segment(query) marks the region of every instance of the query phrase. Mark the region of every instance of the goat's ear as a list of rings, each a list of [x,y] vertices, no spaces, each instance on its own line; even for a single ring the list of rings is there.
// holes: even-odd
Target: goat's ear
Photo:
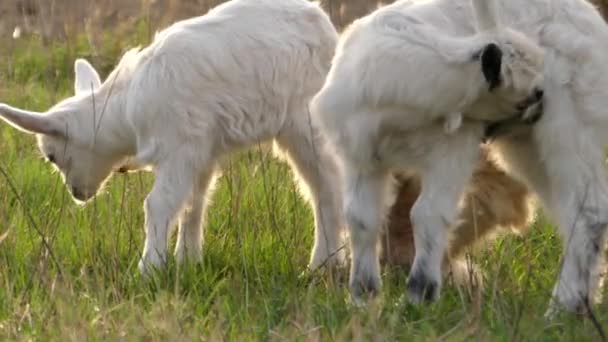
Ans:
[[[39,113],[22,110],[4,104],[0,104],[0,118],[12,126],[24,132],[31,134],[40,134],[54,136],[63,136],[61,124],[57,119],[48,115],[43,115]]]
[[[482,72],[489,86],[490,91],[494,89],[500,85],[501,79],[501,72],[502,58],[503,54],[500,48],[495,43],[490,43],[484,47],[480,54]]]
[[[89,62],[83,59],[77,59],[74,64],[75,78],[75,93],[80,94],[86,92],[90,92],[97,89],[101,84],[101,80],[97,72]]]

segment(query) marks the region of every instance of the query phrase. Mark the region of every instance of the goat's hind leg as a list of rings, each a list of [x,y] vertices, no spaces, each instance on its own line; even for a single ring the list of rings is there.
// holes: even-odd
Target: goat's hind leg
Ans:
[[[570,160],[567,164],[563,163],[558,173],[569,173],[569,177],[559,177],[555,174],[551,174],[553,195],[550,206],[553,213],[557,217],[564,247],[564,253],[561,272],[553,293],[553,299],[547,315],[551,317],[560,307],[572,312],[585,313],[593,303],[604,271],[602,266],[604,262],[603,251],[606,238],[606,228],[608,224],[608,188],[602,168],[602,158],[598,158],[596,172],[589,173],[579,169],[582,165],[577,165],[576,160]]]
[[[569,85],[548,77],[546,81],[545,89],[550,96],[545,98],[544,107],[547,113],[534,127],[534,138],[544,164],[550,191],[545,191],[544,200],[552,215],[557,219],[564,246],[564,255],[559,279],[554,289],[552,302],[546,315],[551,316],[560,308],[573,312],[583,313],[588,310],[594,299],[602,271],[604,242],[608,223],[608,182],[604,163],[605,157],[602,143],[593,135],[597,134],[589,127],[590,123],[585,121],[585,107],[577,105],[574,99],[575,95]]]
[[[575,170],[580,166],[575,164],[575,160],[569,160],[571,168],[562,163],[560,173],[566,172],[570,168],[571,174],[568,178],[562,178],[552,174],[552,197],[550,201],[550,209],[557,218],[564,248],[564,252],[561,270],[558,281],[554,288],[552,301],[546,317],[551,317],[562,308],[570,312],[581,313],[586,313],[594,301],[604,271],[603,267],[604,261],[603,252],[606,239],[606,228],[608,224],[608,187],[604,178],[592,176],[582,170]]]
[[[276,152],[280,155],[284,152],[296,176],[300,190],[311,203],[313,209],[315,224],[314,245],[309,262],[308,269],[313,270],[325,265],[330,266],[342,265],[345,260],[345,252],[343,248],[342,234],[344,229],[344,220],[342,210],[340,184],[341,179],[336,161],[328,150],[319,132],[313,127],[308,124],[307,120],[302,120],[301,124],[288,125],[276,138],[275,143]]]
[[[345,167],[345,195],[344,199],[345,209],[345,214],[350,233],[351,253],[350,287],[352,296],[355,301],[361,300],[364,294],[377,294],[381,288],[381,283],[378,247],[385,211],[388,187],[390,186],[390,173],[386,171],[373,171],[361,172],[358,167]]]
[[[578,152],[571,147],[577,146],[580,142],[570,140],[569,136],[576,139],[575,135],[565,135],[556,140],[549,146],[545,144],[537,144],[532,140],[533,136],[524,136],[498,140],[493,146],[497,151],[503,165],[512,174],[516,175],[538,194],[545,207],[557,222],[564,247],[564,254],[559,279],[554,289],[552,302],[546,316],[551,317],[563,309],[572,312],[582,312],[593,301],[603,273],[603,254],[606,225],[608,218],[608,190],[605,179],[602,151],[591,145],[584,149],[586,158],[597,156],[582,163]],[[565,126],[557,129],[563,130],[575,127],[575,123],[564,122]],[[538,127],[554,134],[556,128],[550,126],[550,121],[545,128]],[[545,156],[541,158],[541,146]],[[555,120],[553,124],[557,125],[561,121]]]

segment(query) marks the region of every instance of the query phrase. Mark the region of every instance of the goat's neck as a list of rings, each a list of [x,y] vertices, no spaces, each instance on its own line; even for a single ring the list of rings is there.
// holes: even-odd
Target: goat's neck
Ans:
[[[94,122],[94,128],[90,127],[84,131],[89,132],[87,140],[91,147],[108,154],[114,155],[118,158],[123,158],[132,156],[135,152],[135,135],[131,126],[126,118],[126,89],[109,89],[98,92],[89,99],[94,103],[95,112],[93,113],[94,119],[89,125]]]

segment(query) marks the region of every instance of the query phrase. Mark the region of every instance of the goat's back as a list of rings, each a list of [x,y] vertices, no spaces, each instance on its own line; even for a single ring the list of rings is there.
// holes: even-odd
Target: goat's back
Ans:
[[[245,144],[273,136],[292,115],[296,115],[321,87],[329,68],[337,40],[337,34],[328,17],[317,5],[304,0],[233,0],[210,11],[207,15],[179,22],[158,33],[153,43],[142,51],[129,88],[128,114],[133,125],[147,134],[174,129],[175,134],[182,136],[221,135],[222,143]]]

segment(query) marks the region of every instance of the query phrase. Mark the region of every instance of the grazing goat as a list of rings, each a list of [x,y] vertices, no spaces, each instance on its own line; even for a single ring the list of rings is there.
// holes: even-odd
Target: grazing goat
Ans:
[[[75,61],[75,96],[62,101],[42,115],[0,104],[0,116],[16,128],[37,135],[39,149],[60,172],[76,201],[86,201],[94,197],[115,169],[146,168],[155,172],[155,183],[145,202],[145,246],[139,266],[143,273],[166,262],[168,236],[173,222],[179,217],[179,232],[175,251],[178,261],[200,261],[202,245],[202,220],[218,166],[218,159],[235,150],[273,139],[276,147],[286,155],[312,203],[316,225],[315,242],[309,266],[314,269],[327,261],[339,261],[340,229],[343,225],[340,191],[336,188],[337,166],[326,149],[318,129],[310,119],[308,104],[312,96],[323,86],[339,36],[328,17],[318,5],[305,0],[232,0],[217,7],[204,16],[179,22],[158,33],[150,47],[128,51],[105,82],[101,82],[97,72],[84,60]]]
[[[433,301],[439,297],[441,282],[441,267],[448,241],[447,229],[455,222],[461,196],[477,162],[480,142],[484,138],[486,123],[519,117],[523,120],[536,120],[541,107],[544,53],[541,48],[525,36],[502,25],[494,1],[479,0],[445,1],[402,1],[385,7],[353,23],[341,38],[325,85],[311,102],[312,117],[319,123],[339,159],[344,179],[344,210],[350,233],[351,257],[350,289],[356,302],[366,293],[374,294],[380,290],[381,282],[377,247],[388,202],[391,173],[402,168],[421,174],[422,192],[411,210],[416,254],[408,282],[409,299],[414,302]],[[458,122],[458,116],[464,118],[456,129],[444,129],[442,122]]]

